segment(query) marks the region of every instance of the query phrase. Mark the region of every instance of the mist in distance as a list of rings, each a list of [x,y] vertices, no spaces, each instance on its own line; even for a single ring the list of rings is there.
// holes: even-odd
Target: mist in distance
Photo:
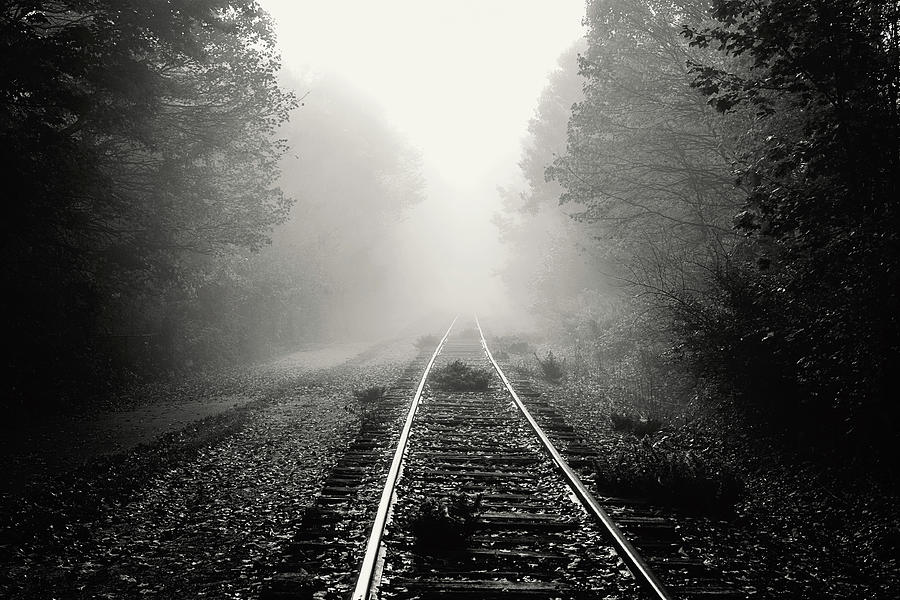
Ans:
[[[283,192],[296,201],[287,223],[276,230],[270,257],[294,266],[323,307],[323,333],[329,336],[390,335],[390,328],[435,313],[451,316],[459,311],[522,317],[523,312],[501,276],[510,258],[495,220],[503,207],[503,186],[523,186],[518,163],[540,93],[560,56],[580,35],[581,3],[550,7],[537,3],[467,2],[444,5],[417,2],[351,3],[340,8],[314,3],[269,1],[262,3],[275,19],[284,65],[284,82],[304,100],[282,132],[290,149],[281,162]],[[308,318],[310,306],[297,305],[296,319]],[[321,273],[321,280],[300,273]]]

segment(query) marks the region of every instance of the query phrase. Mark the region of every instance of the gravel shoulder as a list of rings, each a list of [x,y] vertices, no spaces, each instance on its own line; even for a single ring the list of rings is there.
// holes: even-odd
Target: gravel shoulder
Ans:
[[[227,412],[271,396],[293,379],[302,375],[331,370],[343,365],[372,366],[412,360],[415,354],[412,338],[400,338],[385,342],[359,342],[312,346],[251,367],[230,371],[219,371],[188,376],[175,381],[145,384],[78,411],[45,413],[14,423],[7,423],[0,441],[0,454],[7,466],[0,482],[0,496],[15,497],[27,494],[29,488],[40,487],[59,474],[76,469],[97,458],[129,451],[142,444],[149,444],[165,434],[180,430],[195,422]]]
[[[900,544],[900,505],[895,494],[863,473],[849,473],[844,465],[826,468],[787,452],[763,434],[754,434],[737,418],[713,411],[701,403],[679,407],[670,414],[661,430],[640,439],[612,427],[611,414],[627,408],[609,401],[600,382],[568,376],[559,384],[540,380],[536,363],[527,355],[509,356],[503,366],[533,382],[587,442],[608,456],[621,456],[637,445],[663,452],[687,453],[704,463],[727,466],[741,478],[745,488],[730,518],[675,513],[682,537],[706,562],[721,571],[725,580],[751,598],[800,599],[840,598],[883,599],[900,597],[900,564],[897,559]]]
[[[52,476],[19,494],[4,497],[0,544],[0,560],[6,567],[0,578],[0,596],[7,598],[111,598],[136,596],[243,598],[255,597],[259,586],[258,573],[268,569],[299,526],[303,514],[335,461],[360,425],[351,391],[372,385],[390,385],[416,353],[412,340],[401,339],[379,344],[293,355],[291,359],[224,376],[143,390],[135,397],[120,401],[121,409],[97,415],[73,426],[83,438],[76,453],[69,455],[70,472],[44,466]],[[156,396],[157,403],[142,401],[141,394]],[[53,443],[52,428],[47,428],[45,443]]]

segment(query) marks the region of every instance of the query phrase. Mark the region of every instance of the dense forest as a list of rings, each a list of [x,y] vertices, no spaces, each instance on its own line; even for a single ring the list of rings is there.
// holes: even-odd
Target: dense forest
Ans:
[[[348,598],[355,583],[393,598],[428,596],[632,597],[632,585],[655,570],[676,597],[881,599],[900,597],[900,479],[895,451],[900,437],[900,0],[583,0],[574,2],[348,2],[335,9],[320,0],[0,0],[0,170],[7,210],[0,249],[4,330],[0,503],[0,597]]]
[[[498,221],[512,258],[503,275],[513,297],[526,298],[531,311],[575,342],[583,365],[641,396],[683,398],[707,388],[755,421],[788,429],[804,447],[866,451],[875,439],[888,448],[896,441],[898,376],[898,235],[900,8],[896,2],[849,0],[817,2],[598,0],[587,2],[587,36],[563,56],[538,105],[520,164],[524,183],[507,187]],[[397,220],[425,194],[420,159],[370,100],[336,77],[284,78],[270,18],[254,1],[52,2],[6,1],[0,11],[3,95],[0,148],[8,209],[3,239],[4,312],[7,316],[6,403],[20,409],[97,393],[133,377],[160,377],[192,366],[238,364],[361,327],[367,314],[390,305]]]
[[[897,442],[898,350],[898,256],[900,37],[900,4],[847,0],[823,2],[779,1],[662,2],[651,0],[599,0],[587,2],[587,44],[564,55],[536,110],[520,164],[526,184],[504,190],[506,213],[499,218],[505,238],[517,249],[505,275],[512,289],[575,346],[585,369],[598,373],[638,399],[686,402],[700,394],[735,409],[768,428],[789,433],[788,441],[805,452],[826,453],[838,450],[879,462]]]
[[[7,354],[3,373],[11,391],[3,401],[16,409],[78,402],[135,378],[160,377],[194,367],[247,362],[358,325],[343,317],[361,306],[361,289],[371,310],[377,310],[386,258],[371,250],[376,240],[389,236],[398,212],[419,200],[422,186],[417,155],[392,131],[374,105],[345,82],[327,76],[284,82],[271,20],[255,1],[57,2],[4,2],[0,14],[3,96],[0,156],[10,212],[5,220],[2,260]]]

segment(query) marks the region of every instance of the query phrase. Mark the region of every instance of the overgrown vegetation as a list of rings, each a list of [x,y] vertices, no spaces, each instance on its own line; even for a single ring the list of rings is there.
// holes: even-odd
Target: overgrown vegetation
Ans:
[[[70,385],[88,375],[108,374],[118,360],[151,355],[182,331],[172,323],[217,271],[213,256],[236,255],[263,247],[273,226],[283,221],[291,204],[274,184],[281,147],[274,133],[296,103],[292,95],[278,85],[278,57],[270,21],[256,2],[215,0],[201,4],[176,0],[160,8],[133,2],[126,10],[117,4],[62,1],[47,3],[8,1],[0,12],[0,42],[2,61],[0,156],[9,207],[2,254],[4,313],[18,315],[7,333],[8,341],[18,349],[3,373],[18,400],[22,390]],[[151,332],[135,321],[154,312],[158,326]],[[54,377],[43,375],[47,355],[54,356]],[[202,334],[202,325],[185,336]]]
[[[377,410],[388,388],[381,386],[371,386],[364,389],[353,390],[353,394],[355,401],[355,408],[362,418],[365,419],[373,415]]]
[[[549,350],[543,359],[539,357],[537,353],[534,353],[534,357],[539,367],[539,373],[547,382],[558,383],[563,380],[566,374],[565,363],[565,359],[561,360]]]
[[[17,350],[3,366],[4,408],[42,411],[51,403],[75,405],[124,383],[258,360],[347,328],[358,328],[369,316],[358,308],[382,301],[390,284],[371,269],[392,216],[419,198],[418,158],[354,88],[332,78],[315,81],[316,95],[301,102],[289,88],[307,91],[312,81],[284,83],[272,20],[257,2],[249,0],[89,2],[12,0],[0,8],[0,161],[9,208],[0,258],[4,312],[12,316],[6,338]],[[304,203],[293,211],[291,197],[302,197]]]
[[[413,517],[411,528],[414,534],[417,546],[421,551],[431,554],[443,554],[464,548],[475,527],[481,504],[481,495],[456,493],[442,498],[426,498]]]
[[[632,434],[639,438],[658,432],[662,427],[662,423],[660,420],[648,417],[643,415],[637,416],[622,412],[623,413],[614,413],[610,415],[611,424],[613,429],[618,432]]]
[[[415,342],[415,346],[418,350],[423,351],[431,350],[433,352],[440,340],[438,336],[431,334],[419,336]]]
[[[458,359],[444,366],[434,368],[428,379],[437,389],[444,391],[467,392],[484,391],[488,389],[493,374],[486,370],[471,366]]]
[[[498,349],[493,351],[492,350],[492,354],[495,359],[502,361],[507,360],[511,357],[508,352],[502,349]]]
[[[736,504],[741,498],[743,483],[735,473],[713,457],[706,457],[690,451],[666,446],[664,439],[658,439],[651,443],[648,439],[624,441],[613,454],[601,454],[596,463],[597,485],[598,492],[605,495],[644,498],[654,504],[673,507],[684,512],[699,515],[726,517],[732,514]]]
[[[529,343],[516,336],[502,336],[493,341],[491,345],[501,351],[511,354],[523,356],[533,352]]]
[[[781,436],[787,445],[824,461],[840,457],[887,465],[898,440],[900,405],[894,402],[900,370],[900,323],[894,314],[900,288],[900,100],[900,10],[895,2],[870,3],[862,0],[759,2],[749,0],[669,3],[652,0],[593,0],[587,3],[587,45],[578,58],[570,51],[541,100],[521,162],[528,188],[506,194],[510,212],[503,234],[518,246],[506,280],[580,353],[570,366],[574,376],[601,370],[613,383],[608,392],[630,401],[653,404],[682,403],[694,398],[693,385],[717,386],[719,393],[704,396],[740,408],[745,418]]]

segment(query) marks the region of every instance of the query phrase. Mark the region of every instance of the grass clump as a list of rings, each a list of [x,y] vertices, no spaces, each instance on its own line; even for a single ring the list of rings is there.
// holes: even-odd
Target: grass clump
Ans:
[[[469,391],[484,391],[488,389],[491,377],[491,373],[483,369],[472,367],[458,359],[449,364],[434,370],[431,376],[431,380],[437,389],[448,391],[464,392]]]
[[[565,376],[565,360],[561,361],[550,350],[542,360],[535,351],[534,356],[540,368],[540,375],[547,381],[553,383],[560,383]]]
[[[480,511],[481,495],[456,493],[444,498],[427,498],[421,504],[412,519],[412,529],[418,549],[431,554],[439,554],[464,548],[476,526],[476,519]]]
[[[514,336],[503,336],[498,341],[498,346],[503,350],[510,354],[519,355],[527,355],[532,351],[530,346],[526,341]]]
[[[511,354],[524,355],[528,353],[531,349],[530,345],[526,342],[521,340],[511,340],[506,349]]]
[[[481,339],[481,335],[478,329],[473,327],[470,327],[463,330],[459,333],[458,337],[464,339]]]
[[[661,450],[643,441],[620,448],[617,453],[604,454],[595,461],[598,492],[606,495],[644,498],[654,504],[671,507],[689,514],[720,517],[724,518],[733,515],[735,506],[742,496],[744,486],[740,478],[715,460],[701,456],[692,451],[669,449]]]
[[[612,426],[614,430],[619,432],[633,435],[641,438],[659,431],[662,427],[662,422],[657,419],[649,418],[643,415],[636,417],[627,413],[612,413],[611,418]]]
[[[435,335],[429,334],[418,337],[414,345],[419,350],[433,350],[437,345],[440,339]]]
[[[369,416],[376,410],[383,399],[388,388],[381,386],[371,386],[367,388],[353,391],[357,412],[364,418]]]

